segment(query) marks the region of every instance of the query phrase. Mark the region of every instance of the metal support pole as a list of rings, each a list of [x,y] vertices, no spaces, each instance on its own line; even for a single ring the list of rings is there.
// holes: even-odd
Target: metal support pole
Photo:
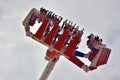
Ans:
[[[47,79],[54,67],[56,63],[59,59],[60,55],[57,56],[57,57],[49,61],[46,67],[41,76],[39,80],[47,80]]]

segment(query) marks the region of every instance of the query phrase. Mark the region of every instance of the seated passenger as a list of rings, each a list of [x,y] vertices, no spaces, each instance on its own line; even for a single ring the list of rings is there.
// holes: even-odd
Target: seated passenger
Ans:
[[[38,24],[39,23],[45,18],[48,11],[49,10],[47,10],[42,7],[41,9],[40,7],[40,12],[38,20]]]
[[[100,38],[97,36],[92,35],[94,34],[90,34],[88,37],[87,45],[88,47],[91,51],[87,54],[84,53],[76,50],[74,53],[75,56],[88,58],[88,60],[92,62],[92,61],[99,51],[100,48],[97,46],[104,45],[102,43],[102,39],[98,39]],[[84,71],[88,72],[87,71],[96,69],[97,67],[90,66],[86,66],[86,70]]]
[[[28,25],[33,26],[34,25],[37,18],[38,17],[34,14],[32,14],[31,18],[30,16],[30,20],[28,24]]]
[[[100,50],[93,46],[97,43],[97,39],[94,38],[96,37],[92,34],[91,33],[88,37],[87,45],[88,47],[91,51],[87,54],[85,54],[81,52],[76,50],[74,54],[76,55],[74,56],[84,57],[88,58],[91,62],[92,60],[98,52]]]

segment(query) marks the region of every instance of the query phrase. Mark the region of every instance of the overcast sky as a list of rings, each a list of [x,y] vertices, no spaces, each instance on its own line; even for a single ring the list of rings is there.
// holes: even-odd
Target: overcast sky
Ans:
[[[87,36],[91,33],[98,35],[102,38],[104,43],[108,45],[106,46],[112,49],[112,52],[109,59],[109,60],[107,64],[98,68],[97,70],[90,72],[86,73],[81,69],[80,69],[76,66],[63,57],[60,58],[60,60],[55,67],[48,79],[49,80],[120,80],[120,75],[119,77],[120,69],[120,48],[120,16],[120,0],[11,0],[0,0],[0,80],[38,80],[46,65],[47,65],[47,60],[46,62],[44,58],[45,56],[45,52],[47,48],[43,45],[35,41],[30,38],[26,37],[22,23],[23,20],[29,11],[34,7],[38,9],[42,7],[54,12],[59,15],[61,15],[64,19],[68,19],[72,21],[82,28],[85,28],[84,33],[82,37],[82,41],[79,50],[85,52],[86,54],[89,50],[86,45]]]

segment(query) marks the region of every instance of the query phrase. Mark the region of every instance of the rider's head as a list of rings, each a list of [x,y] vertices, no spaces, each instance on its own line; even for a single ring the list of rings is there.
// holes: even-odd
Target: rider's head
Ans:
[[[90,40],[94,40],[94,34],[90,34],[87,38]]]

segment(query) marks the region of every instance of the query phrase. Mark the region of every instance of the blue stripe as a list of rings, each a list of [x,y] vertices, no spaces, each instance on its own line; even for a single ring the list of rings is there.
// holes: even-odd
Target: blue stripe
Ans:
[[[74,53],[75,56],[84,57],[85,55],[85,54],[81,52],[76,50]]]

